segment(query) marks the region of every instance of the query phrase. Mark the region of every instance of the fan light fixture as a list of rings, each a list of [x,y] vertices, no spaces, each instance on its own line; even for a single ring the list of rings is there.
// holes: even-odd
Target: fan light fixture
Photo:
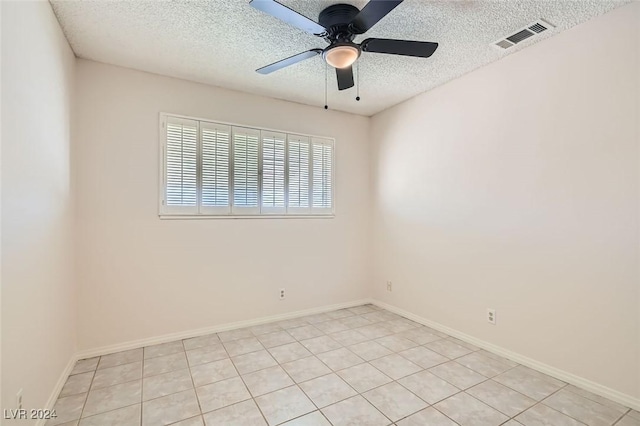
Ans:
[[[352,65],[358,58],[360,54],[360,49],[354,44],[343,44],[333,44],[323,51],[323,57],[329,65],[335,68],[346,68]]]

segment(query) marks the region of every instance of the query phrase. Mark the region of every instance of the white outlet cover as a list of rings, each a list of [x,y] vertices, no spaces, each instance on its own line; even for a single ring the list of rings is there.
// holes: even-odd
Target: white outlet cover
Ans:
[[[494,325],[496,324],[496,313],[495,309],[489,309],[491,308],[487,309],[487,321],[490,323]]]

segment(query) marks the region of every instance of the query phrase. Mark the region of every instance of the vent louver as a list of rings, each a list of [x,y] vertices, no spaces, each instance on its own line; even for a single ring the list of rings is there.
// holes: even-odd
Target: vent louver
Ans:
[[[525,29],[509,37],[506,39],[515,44],[516,44],[534,35],[535,34],[527,29]]]
[[[547,28],[547,27],[538,22],[528,28],[536,33],[540,33],[548,29]]]
[[[506,49],[514,45],[510,42],[506,40],[502,40],[498,42],[497,41],[496,45],[502,48]]]
[[[503,50],[506,50],[523,41],[531,38],[554,27],[554,26],[543,20],[539,20],[532,23],[512,34],[491,44]]]

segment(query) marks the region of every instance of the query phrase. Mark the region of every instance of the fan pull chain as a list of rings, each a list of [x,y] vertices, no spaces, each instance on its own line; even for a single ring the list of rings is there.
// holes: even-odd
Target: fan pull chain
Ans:
[[[324,109],[327,110],[328,108],[327,98],[328,86],[328,66],[325,61],[325,102]]]
[[[356,101],[360,101],[359,91],[360,83],[359,63],[360,62],[356,62],[356,84],[357,92]]]

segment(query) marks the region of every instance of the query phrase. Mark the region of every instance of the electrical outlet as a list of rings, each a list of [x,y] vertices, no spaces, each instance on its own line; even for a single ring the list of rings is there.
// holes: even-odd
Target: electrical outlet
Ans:
[[[388,292],[392,292],[392,283],[391,281],[387,281],[387,290]]]
[[[285,288],[281,288],[280,291],[279,295],[279,299],[281,300],[285,299]]]
[[[488,308],[487,311],[487,321],[492,324],[495,325],[496,323],[496,313],[495,309]]]
[[[23,389],[21,389],[17,392],[16,397],[16,408],[19,410],[23,409]]]

